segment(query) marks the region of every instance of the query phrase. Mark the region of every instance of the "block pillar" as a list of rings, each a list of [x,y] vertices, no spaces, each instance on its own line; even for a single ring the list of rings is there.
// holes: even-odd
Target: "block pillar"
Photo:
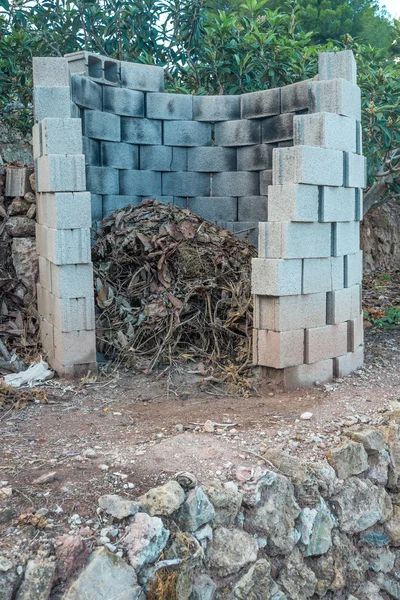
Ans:
[[[366,164],[362,152],[361,129],[361,95],[356,83],[356,66],[352,51],[323,53],[319,57],[319,77],[308,83],[308,112],[294,116],[294,146],[273,149],[273,182],[268,191],[268,221],[259,224],[259,257],[253,260],[252,289],[254,295],[254,325],[253,356],[255,364],[265,368],[266,375],[283,384],[287,390],[331,381],[335,377],[345,376],[363,365],[363,318],[361,304],[362,258],[359,246],[362,211],[362,190],[366,184]]]

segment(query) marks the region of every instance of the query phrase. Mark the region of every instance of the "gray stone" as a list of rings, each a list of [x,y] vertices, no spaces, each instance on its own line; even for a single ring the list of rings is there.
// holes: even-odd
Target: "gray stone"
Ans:
[[[182,530],[194,532],[202,526],[212,520],[215,516],[215,511],[213,506],[202,488],[198,487],[188,492],[186,499],[175,516],[177,522]]]
[[[210,192],[210,176],[204,173],[182,172],[176,172],[172,173],[162,173],[162,191],[163,195],[167,195],[183,197],[205,196],[209,196]]]
[[[388,447],[391,458],[391,462],[389,466],[388,482],[387,487],[393,492],[400,492],[400,426],[395,423],[391,423],[384,431],[385,441]]]
[[[160,515],[158,516],[169,516],[180,508],[185,500],[185,494],[183,489],[177,482],[172,480],[161,486],[151,489],[145,494],[139,497],[138,500],[144,507],[150,516]]]
[[[152,171],[124,170],[120,170],[120,190],[121,195],[129,195],[153,197],[155,195],[161,195],[161,173]]]
[[[360,542],[365,543],[371,546],[376,547],[382,547],[390,543],[390,536],[383,532],[375,529],[363,533],[360,537]]]
[[[396,546],[400,546],[400,506],[396,505],[393,508],[393,514],[389,520],[384,524],[384,528],[386,532],[389,536],[392,545]]]
[[[102,508],[106,513],[119,520],[123,519],[127,517],[136,515],[142,508],[140,504],[136,501],[129,500],[116,495],[104,495],[99,498],[98,504],[100,508]]]
[[[119,176],[119,172],[117,169],[111,168],[91,166],[86,166],[86,173],[87,189],[92,193],[102,195],[118,194],[120,189]]]
[[[0,555],[0,600],[11,600],[16,586],[19,578],[14,563],[5,557]]]
[[[259,171],[268,169],[272,169],[272,154],[273,146],[268,144],[259,144],[252,146],[245,146],[237,149],[237,171]]]
[[[121,139],[120,116],[99,111],[91,110],[85,110],[83,116],[83,134],[90,138],[119,142]]]
[[[220,577],[224,577],[238,572],[245,566],[256,561],[257,557],[258,547],[257,541],[248,534],[240,530],[235,529],[231,530],[222,527],[215,529],[213,541],[207,549],[206,556],[209,567],[216,571]]]
[[[144,93],[142,92],[123,88],[107,86],[103,86],[103,110],[112,113],[123,116],[144,117]]]
[[[22,238],[33,237],[35,236],[35,221],[24,216],[14,216],[9,218],[6,222],[5,229],[9,236]]]
[[[361,553],[363,557],[368,563],[368,568],[376,572],[390,573],[394,567],[396,555],[387,548],[369,547],[367,546],[362,549]]]
[[[268,221],[268,196],[256,196],[247,196],[238,198],[238,221]]]
[[[390,463],[390,456],[388,451],[384,450],[378,454],[371,454],[369,457],[369,468],[367,472],[367,476],[369,480],[376,485],[386,487],[388,480],[388,471]]]
[[[66,86],[64,87],[53,87],[35,86],[33,92],[33,98],[34,118],[36,122],[38,122],[47,117],[51,117],[58,118],[63,117],[67,118],[71,116],[70,88]]]
[[[187,148],[164,146],[158,145],[160,146],[143,146],[140,150],[140,169],[154,171],[186,171],[187,167]]]
[[[126,117],[121,117],[121,140],[128,143],[150,145],[158,145],[162,144],[162,122],[158,120],[154,120]]]
[[[240,492],[226,488],[223,484],[218,481],[217,481],[202,487],[212,504],[215,510],[215,515],[213,519],[213,526],[233,527],[235,523],[241,507],[243,496]]]
[[[293,139],[293,122],[294,116],[292,113],[288,113],[268,118],[262,121],[262,139],[263,143],[272,143]]]
[[[327,457],[328,461],[335,470],[337,475],[341,479],[345,479],[353,475],[360,474],[368,469],[368,456],[364,449],[363,445],[357,442],[349,441],[345,441],[337,447],[332,449],[327,452]]]
[[[139,162],[138,153],[138,146],[124,143],[101,141],[101,163],[103,167],[111,167],[119,169],[138,169],[139,167],[138,160]]]
[[[202,548],[206,548],[207,544],[212,541],[213,537],[213,531],[211,526],[208,522],[207,524],[203,526],[194,532],[193,534],[195,537],[200,543],[202,547]]]
[[[200,567],[204,558],[203,551],[198,541],[192,535],[179,533],[175,537],[168,549],[166,549],[164,553],[167,560],[174,559],[179,559],[181,562],[179,567],[175,593],[176,593],[176,600],[189,600],[193,589],[193,573],[194,569]]]
[[[309,104],[308,87],[309,81],[306,80],[285,86],[281,88],[281,112],[286,113],[298,111],[307,109]]]
[[[42,560],[28,560],[25,571],[24,579],[16,595],[16,600],[48,600],[52,586],[55,570],[55,563]]]
[[[205,574],[200,574],[195,577],[193,584],[192,592],[189,600],[213,600],[215,596],[216,587],[217,587],[213,580],[209,576]]]
[[[324,554],[329,550],[332,545],[332,540],[331,536],[332,530],[336,524],[335,520],[330,511],[325,501],[321,498],[319,506],[317,507],[315,516],[311,528],[309,541],[303,556],[309,557]]]
[[[195,122],[166,121],[164,124],[164,144],[168,146],[185,146],[183,147],[207,146],[211,146],[211,125],[208,123]]]
[[[164,88],[164,68],[155,66],[143,64],[120,61],[120,69],[121,85],[123,87],[135,90],[161,92]]]
[[[199,196],[195,198],[189,198],[188,203],[188,208],[197,214],[210,221],[215,222],[225,219],[233,221],[237,221],[237,198],[205,197]]]
[[[295,548],[279,573],[278,582],[283,588],[290,598],[296,598],[296,600],[306,600],[312,597],[316,589],[317,579],[312,570],[306,566],[299,550]]]
[[[271,565],[267,560],[261,559],[256,562],[242,578],[238,581],[233,590],[233,596],[239,600],[254,600],[269,599],[280,590],[279,589],[276,583],[272,578],[271,573]]]
[[[131,205],[138,206],[142,200],[141,196],[115,195],[105,195],[102,200],[102,211],[103,215],[101,218],[108,216],[117,210],[124,208]]]
[[[379,587],[371,582],[365,582],[356,590],[357,598],[359,600],[384,600],[383,597],[379,593]]]
[[[400,600],[400,582],[382,573],[379,573],[376,578],[376,582],[379,586],[381,590],[388,593],[390,597],[396,600]]]
[[[64,600],[109,600],[112,598],[118,598],[118,600],[144,600],[144,596],[141,589],[137,584],[136,574],[133,568],[128,565],[123,559],[113,554],[103,547],[94,551],[91,556],[87,565],[65,595]]]
[[[212,196],[254,196],[259,195],[259,189],[260,189],[258,172],[236,171],[238,172],[226,173],[216,173],[213,178],[212,185]]]
[[[101,161],[100,146],[101,141],[95,140],[84,136],[82,137],[83,153],[85,156],[85,164],[92,166],[100,166]]]
[[[86,77],[83,77],[75,74],[71,76],[71,93],[73,102],[80,107],[102,111],[102,86]]]
[[[205,147],[189,148],[188,153],[188,170],[198,172],[211,172],[236,171],[236,149],[232,148],[215,147]]]
[[[245,146],[255,144],[259,144],[261,141],[261,126],[259,121],[243,120],[237,121],[228,121],[216,123],[215,128],[215,146]]]
[[[193,118],[192,101],[192,97],[190,94],[156,93],[148,93],[146,96],[146,116],[151,119],[174,120],[184,120],[189,121]]]
[[[168,530],[164,528],[161,519],[157,517],[151,517],[145,513],[137,513],[133,519],[127,530],[128,532],[123,541],[130,563],[136,570],[140,570],[144,566],[155,562],[162,552],[166,545],[170,534]]]
[[[198,121],[211,122],[232,120],[240,118],[240,96],[228,95],[217,95],[213,96],[193,96],[193,118]]]
[[[34,238],[22,238],[14,238],[12,242],[12,258],[17,277],[28,289],[34,289],[38,278],[38,257],[36,251],[36,243]]]
[[[280,114],[281,109],[280,105],[281,103],[281,91],[278,87],[274,89],[248,93],[241,96],[241,118],[246,119],[264,117]]]

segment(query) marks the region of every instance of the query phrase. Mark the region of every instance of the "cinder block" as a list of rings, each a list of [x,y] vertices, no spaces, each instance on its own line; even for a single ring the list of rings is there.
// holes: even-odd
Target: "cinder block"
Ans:
[[[132,195],[136,196],[157,195],[161,194],[161,174],[153,171],[121,170],[120,173],[120,186],[119,193],[122,195]],[[119,192],[113,192],[114,194]]]
[[[308,109],[309,102],[308,87],[309,81],[305,80],[294,84],[287,85],[281,88],[281,112],[284,113],[294,112]]]
[[[40,332],[39,336],[41,345],[46,354],[46,358],[50,363],[54,357],[54,327],[49,323],[42,317],[40,317]]]
[[[261,141],[261,126],[259,121],[245,120],[241,120],[237,121],[230,121],[220,122],[215,124],[215,146],[243,146],[255,144],[259,144]]]
[[[81,123],[80,119],[66,118],[45,118],[38,124],[39,134],[39,156],[51,154],[82,154],[82,136]]]
[[[246,242],[251,244],[257,247],[258,241],[258,222],[240,221],[232,223],[231,231],[241,240],[246,240]]]
[[[39,157],[36,161],[36,192],[78,191],[86,191],[85,168],[85,158],[82,153],[81,155],[50,155]]]
[[[319,190],[317,186],[289,183],[282,185],[277,185],[269,186],[268,191],[268,220],[272,222],[283,222],[287,221],[308,222],[313,222],[318,220],[319,210]]]
[[[37,222],[48,227],[55,229],[67,229],[90,228],[92,219],[91,212],[91,200],[89,192],[58,192],[54,193],[37,193]]]
[[[357,152],[357,135],[358,125],[356,120],[351,118],[331,113],[324,112],[304,115],[297,115],[294,119],[294,145],[315,146],[325,148],[350,152]]]
[[[84,136],[82,137],[83,153],[85,156],[85,164],[91,166],[100,166],[101,161],[100,144],[100,140],[95,140]]]
[[[322,327],[313,328],[305,330],[305,363],[310,364],[318,362],[347,353],[347,323],[341,323],[336,325],[326,325]]]
[[[345,271],[344,269],[345,281],[345,287],[350,287],[357,284],[361,283],[363,275],[363,253],[360,249],[360,251],[345,256],[344,259]]]
[[[6,176],[5,195],[10,197],[23,196],[28,192],[31,192],[32,190],[29,178],[33,173],[33,169],[30,167],[16,167],[8,166],[6,169]]]
[[[362,155],[345,152],[344,155],[344,183],[345,187],[364,188],[367,186],[367,169],[366,158]]]
[[[138,206],[142,200],[142,196],[116,195],[105,195],[103,199],[103,218],[108,216],[117,210],[124,208],[131,205]]]
[[[346,50],[338,52],[327,52],[319,53],[318,58],[318,66],[319,80],[330,80],[340,78],[344,79],[356,86],[357,80],[357,71],[356,62],[352,50]]]
[[[210,196],[210,176],[204,173],[182,172],[176,172],[172,173],[162,173],[162,194],[164,195],[189,197],[202,196]]]
[[[326,112],[333,113],[361,120],[361,92],[359,88],[353,84],[343,79],[335,79],[323,81],[314,81],[309,83],[309,112],[312,113]]]
[[[321,186],[319,190],[320,194],[320,203],[319,220],[322,222],[344,222],[353,221],[355,216],[356,204],[356,190],[349,188],[337,187]]]
[[[90,263],[91,259],[90,242],[90,228],[62,230],[53,229],[37,223],[36,226],[36,237],[37,251],[38,255],[46,258],[51,262],[57,265],[72,264],[81,264]]]
[[[146,96],[146,116],[151,119],[174,120],[179,120],[190,121],[193,117],[193,110],[192,95],[188,94],[158,93],[148,93]]]
[[[71,93],[73,102],[80,107],[102,111],[102,87],[99,83],[94,82],[87,78],[77,75],[71,75]]]
[[[327,293],[327,324],[335,324],[357,318],[361,312],[361,285],[354,285],[354,286],[330,292]]]
[[[348,328],[348,346],[347,350],[350,352],[355,352],[360,345],[363,344],[364,338],[363,319],[364,315],[361,312],[360,315],[354,319],[352,319],[347,322]]]
[[[266,222],[268,223],[260,223],[259,230],[259,257],[264,258],[322,258],[331,256],[331,224],[318,223]]]
[[[253,334],[254,338],[253,343],[253,351],[256,356],[257,365],[271,367],[278,369],[302,364],[304,359],[304,330],[296,330],[280,332],[254,329]]]
[[[94,304],[93,289],[91,296],[85,297],[80,296],[77,298],[58,298],[39,284],[37,284],[37,292],[38,312],[43,317],[51,324],[62,332],[66,332],[90,329],[94,329],[95,325],[94,310]]]
[[[121,86],[130,89],[143,91],[162,92],[164,89],[164,69],[161,67],[121,61],[120,66]]]
[[[33,82],[34,86],[53,87],[69,86],[69,74],[67,62],[64,58],[56,57],[33,57]]]
[[[144,117],[144,93],[142,92],[119,87],[103,86],[103,110],[117,115],[137,117]]]
[[[188,208],[195,213],[210,221],[215,222],[225,219],[232,221],[237,221],[237,198],[231,198],[227,197],[223,198],[207,197],[197,197],[195,198],[189,198],[188,204]]]
[[[290,148],[275,148],[273,152],[273,184],[298,183],[317,185],[343,186],[343,153],[339,151],[315,147],[303,146],[295,146]]]
[[[107,57],[85,51],[81,51],[77,52],[71,53],[65,55],[65,59],[67,60],[69,69],[71,73],[86,76],[108,86],[115,85],[119,85],[120,81],[120,61],[114,60]]]
[[[169,121],[164,121],[164,137],[163,141],[166,146],[181,146],[185,147],[204,146],[211,146],[211,124],[207,123],[196,122]]]
[[[284,373],[283,377],[285,390],[289,391],[301,388],[324,384],[333,380],[333,360],[330,359],[312,364],[305,364],[284,369]]]
[[[67,366],[83,364],[92,364],[96,362],[96,347],[95,330],[85,330],[69,332],[62,332],[54,327],[54,359],[63,366]]]
[[[216,173],[212,179],[212,196],[254,196],[259,194],[260,185],[258,172],[236,171],[238,172]]]
[[[335,224],[332,224],[332,256],[339,256],[347,254],[353,254],[359,251],[360,247],[360,222],[349,221],[351,222],[339,222]]]
[[[78,107],[71,99],[70,104],[70,115],[68,115],[72,118],[79,118],[79,120],[82,116],[82,111],[85,110]]]
[[[141,197],[141,200],[145,200],[150,199],[156,200],[156,201],[167,205],[169,204],[173,205],[174,203],[174,198],[173,196],[153,195],[149,195]]]
[[[268,189],[270,185],[272,185],[273,176],[273,172],[272,169],[268,169],[270,170],[264,170],[259,172],[260,180],[260,194],[263,195],[267,195],[269,194]]]
[[[87,187],[90,192],[94,194],[104,195],[109,194],[118,194],[120,185],[119,178],[119,172],[116,168],[104,167],[87,166],[86,169]]]
[[[80,364],[62,365],[53,358],[51,361],[51,368],[56,371],[59,376],[66,379],[80,379],[89,375],[96,375],[98,372],[98,368],[96,362],[90,363]]]
[[[344,377],[349,375],[353,372],[362,368],[364,363],[364,346],[360,345],[354,352],[350,352],[342,356],[338,357],[334,359],[334,374],[335,378],[339,378]]]
[[[34,118],[37,123],[47,117],[62,118],[67,118],[71,117],[71,111],[70,88],[66,86],[62,87],[55,87],[35,86],[33,90],[33,96]]]
[[[85,110],[83,117],[83,132],[85,136],[101,140],[115,141],[118,142],[121,140],[121,136],[120,117],[109,113],[91,110]]]
[[[189,148],[188,151],[188,170],[196,172],[213,172],[236,171],[236,149],[215,146],[202,148],[203,147]]]
[[[162,125],[161,121],[127,117],[121,117],[121,141],[134,144],[153,145],[158,145],[162,144]]]
[[[244,221],[249,218],[252,221],[268,221],[268,196],[245,196],[238,198],[238,221]]]
[[[188,207],[188,203],[189,199],[186,197],[174,197],[173,200],[173,205],[179,206],[180,208],[185,209]]]
[[[101,221],[103,218],[103,197],[100,195],[95,194],[91,194],[91,212],[92,224]]]
[[[363,191],[360,189],[356,189],[355,192],[355,220],[358,221],[362,221],[363,219]]]
[[[326,317],[326,293],[311,294],[291,295],[279,297],[267,296],[255,296],[254,305],[254,326],[258,329],[265,329],[277,331],[284,331],[323,326],[327,324]]]
[[[185,171],[187,168],[187,149],[184,148],[164,146],[143,146],[140,150],[140,168],[145,170],[164,171]]]
[[[139,165],[139,159],[138,146],[119,142],[113,142],[101,141],[101,163],[103,167],[113,167],[119,169],[138,169]]]
[[[273,89],[248,93],[241,95],[241,119],[247,119],[271,116],[280,114],[281,95],[281,91],[278,87]]]
[[[293,124],[294,114],[290,113],[287,113],[268,118],[262,120],[262,139],[263,143],[268,143],[281,142],[287,140],[291,140],[293,137]]]
[[[214,96],[193,96],[193,118],[198,121],[211,122],[224,121],[240,119],[240,96],[228,95],[218,95]]]
[[[88,297],[93,296],[93,269],[91,263],[85,264],[75,264],[58,266],[48,261],[44,257],[39,257],[39,266],[41,278],[41,285],[47,289],[55,296],[59,298],[69,298]],[[51,288],[48,288],[47,285],[42,283],[42,269],[50,272],[51,284]]]
[[[272,154],[273,146],[266,144],[258,144],[251,146],[245,146],[237,149],[237,169],[240,171],[260,171],[270,169],[272,169]]]
[[[326,292],[344,288],[344,261],[342,256],[337,257],[308,259],[303,259],[303,279],[302,294],[312,294],[320,292]]]
[[[302,260],[288,260],[252,258],[252,293],[261,296],[279,296],[298,295],[302,293]]]

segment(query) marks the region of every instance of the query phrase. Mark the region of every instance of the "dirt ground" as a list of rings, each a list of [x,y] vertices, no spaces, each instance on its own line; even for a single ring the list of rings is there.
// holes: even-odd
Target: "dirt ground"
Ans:
[[[45,389],[49,404],[31,404],[24,409],[0,411],[0,487],[12,486],[12,497],[0,500],[0,546],[11,544],[16,519],[20,514],[41,510],[51,518],[54,533],[61,534],[71,529],[71,515],[79,515],[83,522],[95,516],[99,495],[113,493],[133,497],[153,486],[165,481],[178,471],[191,471],[202,482],[216,478],[223,481],[234,479],[237,466],[263,464],[259,455],[272,445],[313,461],[321,458],[328,447],[340,442],[341,426],[359,422],[379,422],[381,411],[400,398],[400,330],[384,330],[370,327],[366,331],[366,367],[349,377],[318,388],[285,393],[279,393],[261,385],[255,375],[249,397],[236,396],[217,385],[203,386],[200,375],[189,373],[196,367],[190,366],[172,376],[162,377],[114,373],[78,390],[64,381],[52,380]],[[54,479],[47,484],[34,484],[35,478],[54,471]],[[204,432],[203,425],[208,419],[217,424],[213,433]],[[298,419],[306,411],[314,413],[310,420]]]

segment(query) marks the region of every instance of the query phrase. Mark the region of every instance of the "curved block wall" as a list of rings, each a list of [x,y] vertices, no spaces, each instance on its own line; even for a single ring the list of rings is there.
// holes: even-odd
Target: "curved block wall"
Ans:
[[[90,227],[118,208],[152,197],[190,209],[259,245],[259,257],[253,261],[253,290],[255,298],[254,362],[289,388],[326,381],[348,373],[362,365],[362,321],[360,293],[362,258],[359,248],[359,226],[366,165],[361,153],[360,100],[354,57],[350,51],[319,55],[319,77],[284,87],[236,96],[194,96],[163,93],[164,74],[162,68],[113,60],[81,51],[63,58],[34,59],[34,87],[35,117],[34,138],[38,199],[38,250],[40,257],[39,311],[42,316],[42,341],[55,368],[62,374],[75,375],[95,367],[94,308],[90,255]]]

